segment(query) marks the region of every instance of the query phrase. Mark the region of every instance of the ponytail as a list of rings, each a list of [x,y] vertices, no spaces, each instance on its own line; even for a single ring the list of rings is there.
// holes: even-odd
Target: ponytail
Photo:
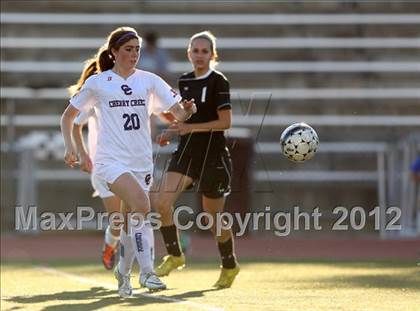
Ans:
[[[92,75],[97,73],[97,62],[95,57],[90,59],[85,62],[85,66],[80,77],[79,78],[76,84],[73,85],[68,88],[68,93],[69,91],[70,96],[74,96],[81,88],[87,79]]]
[[[98,52],[97,62],[97,66],[100,70],[98,71],[102,72],[111,69],[114,65],[114,58],[110,50],[106,49],[103,49]]]

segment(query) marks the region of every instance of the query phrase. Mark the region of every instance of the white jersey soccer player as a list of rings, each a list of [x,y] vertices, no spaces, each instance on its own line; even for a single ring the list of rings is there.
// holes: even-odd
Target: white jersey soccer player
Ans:
[[[83,113],[89,113],[93,108],[97,117],[97,136],[96,151],[93,158],[93,176],[109,189],[109,184],[113,184],[117,178],[125,173],[130,173],[147,194],[152,183],[153,164],[152,159],[152,145],[150,129],[150,117],[152,113],[157,115],[172,109],[181,101],[181,97],[165,82],[159,77],[154,74],[136,69],[134,73],[125,79],[110,70],[93,75],[87,79],[78,93],[70,99],[70,104]],[[144,222],[144,226],[140,229],[132,228],[128,237],[122,229],[120,238],[122,250],[119,263],[115,271],[116,276],[119,281],[119,291],[121,296],[127,295],[122,290],[121,282],[130,274],[133,257],[137,257],[141,268],[140,283],[150,289],[161,289],[167,287],[159,281],[154,281],[154,239],[151,224]]]
[[[105,44],[101,46],[95,56],[87,60],[84,68],[76,84],[68,89],[73,96],[61,119],[61,125],[65,146],[64,162],[73,168],[79,160],[72,137],[74,120],[80,112],[86,113],[94,108],[98,123],[97,147],[93,162],[93,173],[101,179],[109,190],[121,198],[123,212],[129,212],[120,236],[121,254],[119,263],[114,271],[118,282],[118,292],[121,297],[131,296],[130,273],[134,256],[141,267],[140,284],[152,290],[165,289],[166,285],[155,275],[153,264],[154,233],[150,221],[144,219],[150,211],[149,187],[152,183],[152,146],[150,134],[150,114],[160,115],[169,120],[186,121],[196,110],[193,100],[184,101],[160,78],[152,73],[135,69],[140,56],[141,40],[135,29],[128,27],[118,27],[110,33]],[[82,169],[90,170],[90,163],[83,152]]]
[[[94,75],[88,78],[79,92],[71,98],[70,103],[81,112],[87,113],[93,108],[97,117],[98,126],[97,147],[93,160],[95,173],[111,185],[121,174],[128,171],[145,174],[145,176],[151,176],[153,168],[152,153],[152,144],[150,136],[150,115],[153,113],[157,115],[168,110],[182,99],[166,82],[154,74],[137,69],[134,73],[125,80],[111,70]],[[148,186],[151,182],[150,177],[143,182]]]

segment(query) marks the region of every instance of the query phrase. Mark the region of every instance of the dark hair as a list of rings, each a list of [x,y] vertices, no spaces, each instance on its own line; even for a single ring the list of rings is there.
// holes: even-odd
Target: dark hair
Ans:
[[[142,39],[138,35],[135,29],[128,27],[119,27],[110,33],[105,44],[99,48],[95,56],[85,61],[85,65],[83,70],[76,84],[69,87],[68,90],[71,96],[75,94],[80,90],[84,83],[91,75],[111,69],[114,65],[114,56],[112,53],[112,49],[117,50],[124,44],[130,40],[135,38],[139,40],[141,46]]]
[[[144,37],[144,39],[148,45],[156,45],[156,44],[158,40],[158,34],[156,32],[152,31],[149,31],[145,33],[143,37]]]

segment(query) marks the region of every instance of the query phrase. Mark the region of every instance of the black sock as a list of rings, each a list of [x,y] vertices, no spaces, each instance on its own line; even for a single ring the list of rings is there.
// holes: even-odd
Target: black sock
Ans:
[[[178,238],[177,229],[175,225],[170,225],[172,226],[162,226],[160,229],[161,233],[162,233],[165,244],[168,254],[175,256],[181,256],[181,251]]]
[[[227,241],[222,243],[218,242],[218,248],[221,256],[223,268],[232,269],[236,267],[236,263],[235,256],[233,253],[233,239],[231,238]]]

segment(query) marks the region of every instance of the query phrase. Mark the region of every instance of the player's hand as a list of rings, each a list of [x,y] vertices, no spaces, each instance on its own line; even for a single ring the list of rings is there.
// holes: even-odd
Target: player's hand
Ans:
[[[156,136],[156,143],[158,143],[161,147],[166,146],[170,144],[171,136],[173,136],[166,131]]]
[[[179,134],[180,136],[185,135],[192,132],[193,128],[192,128],[191,124],[180,122],[179,123],[171,125],[171,127],[169,128],[176,130]]]
[[[90,174],[92,172],[93,166],[92,162],[88,154],[81,154],[80,157],[80,168],[81,170]]]
[[[165,120],[170,123],[176,122],[177,121],[173,114],[170,112],[166,111],[161,113],[161,117]]]
[[[191,113],[191,115],[197,112],[197,108],[195,104],[195,100],[193,99],[189,100],[183,100],[181,103],[185,111],[188,111],[186,112]]]
[[[65,151],[64,160],[65,164],[72,168],[74,168],[78,163],[78,158],[76,153],[73,148],[66,148]]]

